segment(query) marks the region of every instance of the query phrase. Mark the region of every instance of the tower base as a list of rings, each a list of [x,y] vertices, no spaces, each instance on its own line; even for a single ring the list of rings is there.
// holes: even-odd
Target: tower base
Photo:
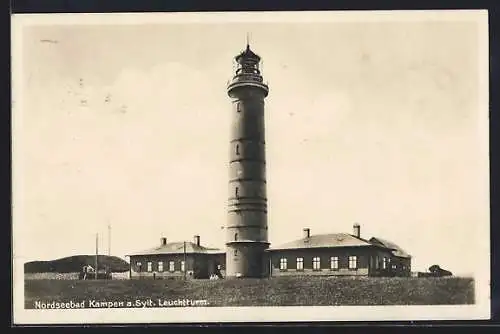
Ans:
[[[269,243],[241,242],[234,242],[226,245],[226,278],[263,278],[269,276],[269,263],[268,254],[264,251],[269,247]]]

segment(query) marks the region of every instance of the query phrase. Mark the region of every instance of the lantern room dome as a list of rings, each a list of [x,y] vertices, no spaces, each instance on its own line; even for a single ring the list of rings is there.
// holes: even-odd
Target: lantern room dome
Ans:
[[[243,61],[252,61],[252,60],[257,63],[261,60],[260,56],[259,56],[251,50],[249,45],[248,43],[246,49],[236,56],[235,59],[238,63],[241,63]]]

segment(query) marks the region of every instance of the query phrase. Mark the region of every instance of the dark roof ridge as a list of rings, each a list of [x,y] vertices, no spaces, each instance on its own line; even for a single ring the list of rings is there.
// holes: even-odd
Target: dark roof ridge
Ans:
[[[377,241],[382,244],[386,247],[392,249],[394,256],[411,258],[411,255],[395,243],[386,239],[378,237],[372,237],[369,242],[375,242],[371,240],[373,240]]]
[[[343,247],[362,247],[371,246],[380,247],[379,245],[375,245],[364,239],[356,237],[348,233],[342,232],[340,233],[335,233],[319,234],[311,235],[307,238],[302,238],[287,242],[277,246],[268,248],[271,250],[290,249],[313,248]]]
[[[172,242],[152,248],[127,254],[127,256],[144,255],[167,254],[184,254],[184,245],[186,245],[186,253],[191,254],[196,254],[194,253],[203,254],[219,251],[223,252],[224,251],[218,248],[208,247],[202,245],[198,245],[191,241],[176,241]]]

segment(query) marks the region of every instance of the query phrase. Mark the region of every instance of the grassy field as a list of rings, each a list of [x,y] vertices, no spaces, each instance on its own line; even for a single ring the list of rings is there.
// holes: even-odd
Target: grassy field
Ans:
[[[282,277],[269,279],[199,280],[188,281],[178,280],[114,280],[90,281],[68,280],[25,280],[25,308],[34,308],[35,301],[52,302],[65,302],[86,300],[123,302],[139,300],[173,300],[178,299],[207,300],[210,306],[285,306],[302,305],[306,306],[335,305],[426,305],[449,304],[474,304],[474,282],[472,278],[449,277],[445,278],[339,278],[317,277]]]

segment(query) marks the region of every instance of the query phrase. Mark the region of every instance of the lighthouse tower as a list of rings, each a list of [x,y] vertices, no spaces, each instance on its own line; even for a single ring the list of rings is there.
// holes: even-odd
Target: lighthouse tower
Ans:
[[[236,65],[236,71],[227,88],[228,95],[232,100],[232,124],[230,146],[228,217],[226,229],[226,277],[263,277],[268,275],[269,268],[265,250],[269,247],[268,238],[267,215],[265,140],[264,111],[264,99],[268,94],[269,87],[264,83],[260,70],[260,57],[252,51],[247,43],[246,49],[235,57]]]

